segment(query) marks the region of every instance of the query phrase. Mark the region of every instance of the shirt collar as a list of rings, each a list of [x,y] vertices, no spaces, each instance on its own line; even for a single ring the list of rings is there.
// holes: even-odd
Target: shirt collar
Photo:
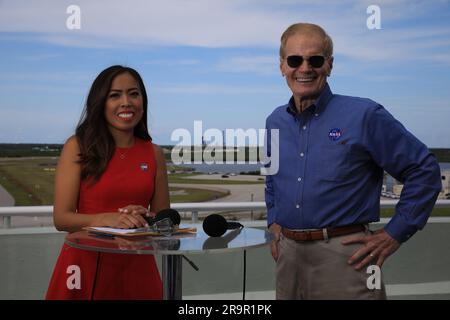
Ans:
[[[331,99],[333,95],[333,94],[328,84],[329,83],[326,83],[322,91],[318,97],[311,106],[304,110],[309,112],[319,114],[325,110],[326,106]],[[292,96],[289,101],[286,109],[288,113],[294,116],[298,115],[295,105],[294,97]]]

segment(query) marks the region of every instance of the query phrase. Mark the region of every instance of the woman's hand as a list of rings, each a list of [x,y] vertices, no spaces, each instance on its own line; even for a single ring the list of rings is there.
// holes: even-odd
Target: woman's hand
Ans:
[[[147,217],[152,217],[152,214],[154,217],[154,214],[149,212],[147,209],[142,206],[138,205],[128,205],[128,206],[121,208],[118,209],[118,212],[123,213],[127,213],[137,215],[135,214],[144,215]]]
[[[141,206],[137,205],[130,205],[118,209],[118,212],[107,213],[103,215],[101,225],[116,228],[126,229],[133,228],[148,227],[148,224],[144,217],[153,217],[156,215],[154,213],[150,212],[145,208]]]

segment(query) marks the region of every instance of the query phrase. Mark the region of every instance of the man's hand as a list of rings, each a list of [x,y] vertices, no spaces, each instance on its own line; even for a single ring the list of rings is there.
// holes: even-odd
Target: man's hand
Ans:
[[[272,223],[269,228],[269,232],[273,234],[274,234],[275,238],[271,243],[270,245],[271,247],[271,254],[275,261],[277,261],[278,257],[278,242],[280,241],[281,227],[281,226],[275,223]]]
[[[380,267],[382,266],[386,258],[396,251],[400,247],[400,243],[389,235],[384,229],[376,231],[373,235],[355,236],[350,236],[343,239],[341,243],[345,245],[356,243],[365,244],[357,250],[349,259],[348,263],[352,265],[362,259],[355,267],[356,270],[359,270],[370,263],[372,261],[376,259],[376,264]]]

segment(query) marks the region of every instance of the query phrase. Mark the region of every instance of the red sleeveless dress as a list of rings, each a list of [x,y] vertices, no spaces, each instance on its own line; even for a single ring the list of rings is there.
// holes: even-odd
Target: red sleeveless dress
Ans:
[[[64,244],[59,255],[47,292],[46,299],[162,299],[162,284],[158,269],[153,255],[144,255],[101,253],[77,249]],[[78,208],[78,213],[89,214],[105,212],[115,212],[120,208],[129,205],[140,205],[147,208],[153,196],[156,171],[156,164],[152,142],[136,138],[134,146],[130,148],[117,148],[105,172],[97,183],[93,185],[88,184],[87,181],[82,181],[80,185]],[[78,266],[81,275],[79,288],[72,286],[70,277],[74,274],[74,266]]]

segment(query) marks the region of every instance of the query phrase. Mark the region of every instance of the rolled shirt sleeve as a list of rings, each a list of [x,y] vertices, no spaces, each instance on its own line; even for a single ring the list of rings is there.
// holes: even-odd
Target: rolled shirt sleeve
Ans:
[[[366,120],[367,127],[365,141],[366,148],[375,162],[397,180],[404,184],[399,201],[395,209],[395,215],[385,227],[386,232],[398,241],[403,242],[409,239],[417,230],[421,230],[426,224],[442,186],[439,166],[434,155],[430,153],[427,147],[409,132],[405,128],[405,127],[380,105],[369,110]]]

